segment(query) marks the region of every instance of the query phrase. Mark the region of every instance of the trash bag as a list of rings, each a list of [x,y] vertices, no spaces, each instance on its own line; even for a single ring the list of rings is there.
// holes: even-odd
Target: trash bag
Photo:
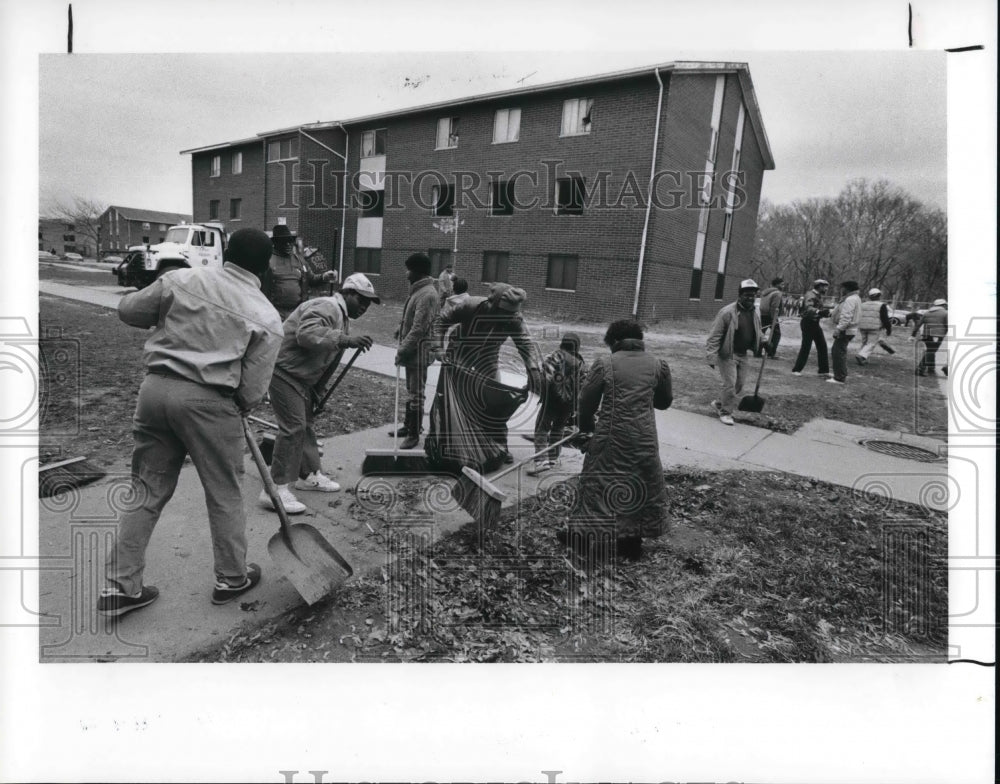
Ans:
[[[502,465],[506,450],[505,445],[499,440],[498,431],[527,399],[528,393],[526,389],[508,386],[496,380],[454,364],[442,366],[430,416],[430,426],[425,441],[425,451],[432,469],[460,473],[461,467],[466,466],[487,474]],[[502,437],[505,443],[506,433],[504,428]]]

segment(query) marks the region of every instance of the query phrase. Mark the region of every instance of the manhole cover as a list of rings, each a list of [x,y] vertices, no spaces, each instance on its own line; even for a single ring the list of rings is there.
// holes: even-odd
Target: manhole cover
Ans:
[[[863,446],[870,450],[894,457],[925,462],[937,462],[943,459],[932,451],[900,442],[864,439],[858,442]]]

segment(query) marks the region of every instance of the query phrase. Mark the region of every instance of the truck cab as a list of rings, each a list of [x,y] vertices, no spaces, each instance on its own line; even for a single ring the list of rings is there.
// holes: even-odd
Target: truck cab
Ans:
[[[163,242],[153,245],[131,246],[125,258],[115,271],[119,285],[141,289],[156,280],[159,276],[175,269],[186,268],[220,268],[223,263],[227,238],[222,223],[208,222],[200,224],[183,224],[170,227]]]

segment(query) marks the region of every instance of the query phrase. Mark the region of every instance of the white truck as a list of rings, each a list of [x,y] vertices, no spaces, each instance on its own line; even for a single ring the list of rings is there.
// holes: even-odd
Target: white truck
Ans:
[[[181,268],[213,268],[222,267],[227,238],[223,225],[215,221],[198,224],[183,224],[170,227],[163,242],[153,245],[142,245],[130,247],[124,259],[114,271],[120,286],[143,288],[168,271]]]

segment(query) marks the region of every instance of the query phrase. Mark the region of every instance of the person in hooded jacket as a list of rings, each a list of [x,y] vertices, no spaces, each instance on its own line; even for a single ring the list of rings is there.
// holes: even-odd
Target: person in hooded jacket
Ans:
[[[591,433],[579,482],[577,500],[571,515],[568,529],[556,535],[578,553],[587,540],[586,531],[592,527],[606,531],[613,529],[618,556],[634,561],[641,556],[643,537],[659,537],[667,528],[667,501],[654,410],[666,410],[672,403],[671,373],[667,362],[645,351],[642,325],[627,318],[611,323],[603,339],[611,353],[595,359],[582,387],[579,408],[579,427],[582,433]]]

